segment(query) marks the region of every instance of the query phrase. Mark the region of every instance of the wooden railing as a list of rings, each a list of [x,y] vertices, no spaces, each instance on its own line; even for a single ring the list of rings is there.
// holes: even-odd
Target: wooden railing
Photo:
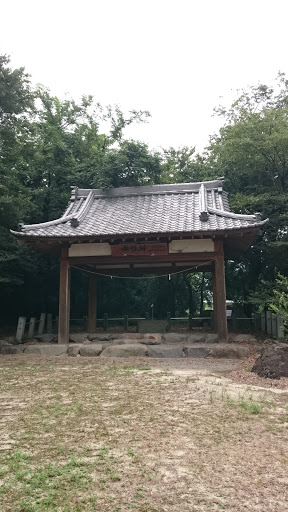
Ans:
[[[241,330],[241,326],[245,329],[253,329],[264,332],[268,335],[277,338],[282,338],[285,336],[283,319],[271,312],[267,311],[250,318],[227,317],[228,327],[232,330]],[[41,313],[40,318],[32,317],[29,320],[25,317],[19,317],[16,335],[17,341],[21,343],[23,338],[30,339],[37,335],[57,333],[58,329],[58,317],[51,314]],[[105,332],[113,325],[118,325],[123,327],[124,332],[126,331],[139,320],[149,320],[150,316],[147,311],[143,317],[131,317],[127,315],[116,317],[109,317],[108,313],[104,313],[102,318],[97,318],[97,327],[102,327]],[[188,315],[181,317],[172,317],[170,312],[167,312],[166,319],[168,323],[169,329],[177,323],[186,324],[188,330],[204,325],[213,329],[214,325],[213,315],[204,317]],[[85,316],[80,318],[70,318],[70,327],[76,324],[83,332],[87,332],[88,318],[89,317]]]

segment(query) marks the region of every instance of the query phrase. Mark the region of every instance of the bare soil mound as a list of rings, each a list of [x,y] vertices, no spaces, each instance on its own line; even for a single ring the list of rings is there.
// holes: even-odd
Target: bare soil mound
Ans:
[[[262,354],[256,361],[252,369],[252,372],[256,373],[258,376],[271,379],[279,379],[282,377],[288,377],[288,345],[281,344],[276,346],[270,347],[264,350]]]

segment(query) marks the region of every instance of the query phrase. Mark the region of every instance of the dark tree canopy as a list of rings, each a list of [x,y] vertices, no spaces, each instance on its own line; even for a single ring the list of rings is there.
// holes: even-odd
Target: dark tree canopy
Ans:
[[[69,198],[71,184],[84,188],[103,188],[164,183],[200,181],[225,176],[225,188],[229,190],[232,209],[244,213],[260,212],[264,218],[270,218],[262,236],[239,261],[228,261],[227,284],[228,298],[242,304],[253,301],[253,296],[262,280],[273,285],[279,273],[288,276],[287,248],[288,244],[288,84],[285,75],[279,75],[274,88],[259,84],[243,91],[229,109],[219,108],[215,111],[223,118],[223,125],[218,134],[211,137],[209,145],[202,154],[197,154],[191,140],[191,147],[169,148],[153,151],[143,142],[125,138],[125,129],[133,123],[146,122],[150,115],[147,111],[122,112],[120,106],[102,106],[91,96],[84,96],[77,102],[70,98],[58,99],[45,87],[34,88],[24,68],[12,69],[9,58],[0,55],[0,268],[1,306],[5,315],[34,314],[44,308],[56,313],[58,297],[58,262],[17,244],[9,229],[17,229],[18,222],[33,223],[46,221],[58,217],[63,211]],[[189,309],[193,313],[202,312],[204,303],[209,307],[211,284],[208,276],[187,274],[173,277],[170,281],[123,281],[110,283],[111,294],[102,290],[98,308],[110,308],[112,314],[143,314],[153,302],[159,315],[163,315],[167,310],[182,315]],[[74,272],[73,278],[79,291],[72,297],[72,310],[77,314],[85,309],[87,278]]]

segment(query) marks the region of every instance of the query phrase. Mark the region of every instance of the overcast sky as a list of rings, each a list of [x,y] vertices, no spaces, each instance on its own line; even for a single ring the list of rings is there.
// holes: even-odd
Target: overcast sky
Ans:
[[[219,121],[212,117],[214,107],[221,103],[229,103],[237,94],[237,90],[258,82],[271,83],[279,71],[288,72],[287,49],[287,24],[288,0],[80,0],[52,0],[48,2],[37,0],[1,0],[1,11],[0,53],[10,54],[13,67],[24,66],[31,75],[33,83],[41,83],[49,87],[53,93],[61,97],[68,93],[76,99],[83,94],[93,94],[96,100],[104,104],[118,104],[124,109],[148,109],[153,116],[148,125],[131,128],[128,136],[148,142],[150,147],[167,146],[196,145],[200,151],[208,141],[208,137],[217,129]]]

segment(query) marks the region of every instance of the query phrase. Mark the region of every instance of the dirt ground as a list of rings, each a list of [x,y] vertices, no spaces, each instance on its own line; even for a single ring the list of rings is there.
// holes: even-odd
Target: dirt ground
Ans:
[[[1,512],[126,512],[130,511],[151,512],[186,512],[243,511],[280,512],[288,510],[288,379],[269,381],[251,373],[255,355],[243,361],[204,359],[114,359],[73,357],[45,358],[21,356],[0,356],[0,508]]]

